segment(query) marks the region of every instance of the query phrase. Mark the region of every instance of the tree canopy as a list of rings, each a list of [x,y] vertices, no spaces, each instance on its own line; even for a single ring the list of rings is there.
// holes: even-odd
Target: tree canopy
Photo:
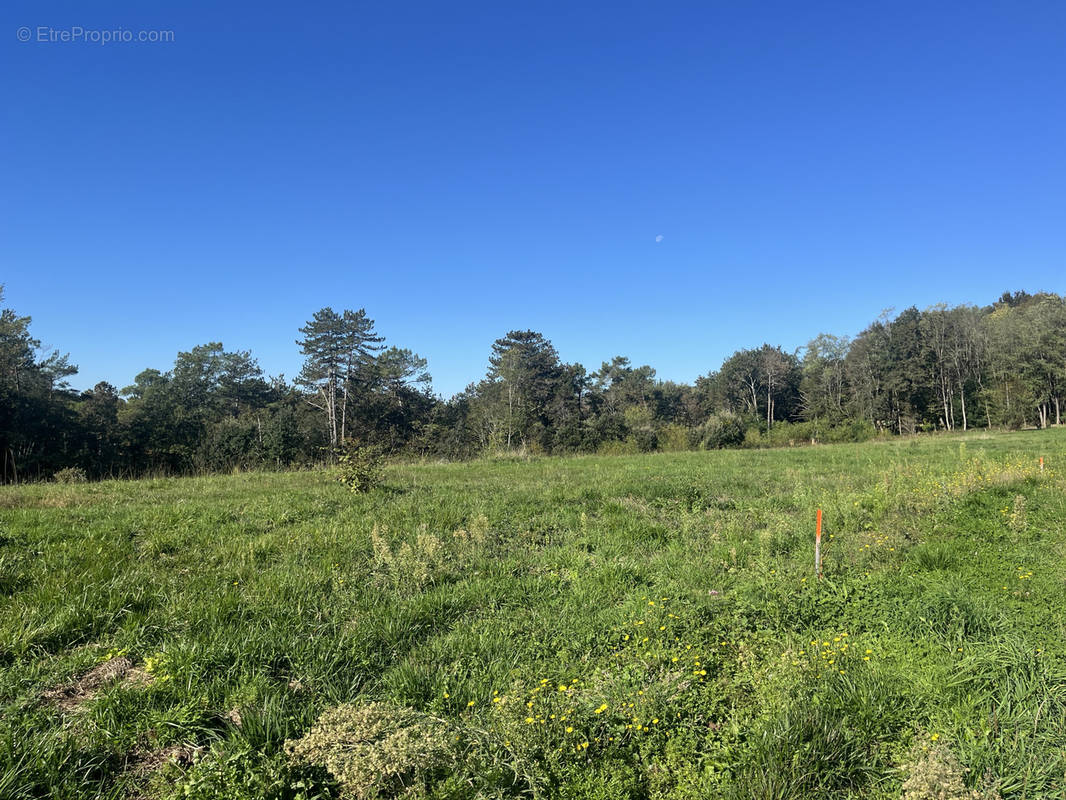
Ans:
[[[386,343],[365,310],[320,308],[298,332],[303,366],[295,381],[266,377],[250,351],[231,351],[215,340],[178,353],[169,369],[145,368],[121,392],[106,381],[79,393],[69,383],[78,370],[64,353],[43,350],[31,331],[31,317],[0,307],[0,481],[44,479],[67,467],[94,477],[304,466],[329,461],[347,439],[417,456],[464,458],[490,453],[636,452],[667,448],[735,446],[987,427],[1060,425],[1066,382],[1066,298],[1048,293],[1007,292],[989,306],[936,306],[883,315],[852,338],[821,332],[794,353],[769,343],[739,350],[690,384],[658,379],[655,368],[616,354],[593,371],[564,361],[544,333],[514,329],[490,344],[484,377],[450,400],[433,395],[428,362],[411,349]]]

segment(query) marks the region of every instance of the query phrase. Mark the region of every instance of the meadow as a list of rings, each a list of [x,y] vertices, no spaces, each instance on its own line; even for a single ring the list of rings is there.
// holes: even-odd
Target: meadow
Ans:
[[[1066,429],[984,433],[783,449],[391,465],[380,489],[353,495],[323,471],[0,488],[0,797],[104,798],[555,797],[578,798],[1066,798],[1066,638],[1064,634],[1066,519]],[[813,575],[813,522],[818,507],[825,513],[824,578]]]

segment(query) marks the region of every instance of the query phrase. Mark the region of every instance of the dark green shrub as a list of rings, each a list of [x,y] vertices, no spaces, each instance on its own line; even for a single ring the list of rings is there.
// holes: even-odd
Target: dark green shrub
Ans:
[[[745,430],[743,423],[739,416],[731,412],[719,412],[710,416],[707,420],[696,429],[696,436],[700,449],[720,449],[730,447],[738,447],[744,442]]]
[[[635,444],[639,452],[654,452],[658,447],[658,439],[657,435],[653,430],[647,429],[639,429],[632,431],[629,437]]]
[[[662,428],[658,435],[658,444],[660,450],[668,452],[677,452],[691,449],[693,445],[694,430],[677,423],[671,423]]]
[[[338,480],[346,486],[353,492],[366,493],[381,483],[384,457],[377,447],[359,445],[353,442],[348,442],[338,459],[340,470]]]
[[[818,431],[815,435],[818,441],[829,443],[856,442],[863,442],[875,438],[878,434],[877,429],[869,422],[865,420],[850,420]]]

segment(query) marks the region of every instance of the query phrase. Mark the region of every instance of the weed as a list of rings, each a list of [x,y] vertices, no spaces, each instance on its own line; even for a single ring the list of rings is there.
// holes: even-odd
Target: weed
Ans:
[[[294,763],[322,766],[336,780],[345,795],[362,800],[381,797],[412,796],[455,762],[455,741],[446,722],[411,710],[383,703],[371,703],[363,706],[347,704],[325,711],[308,733],[302,738],[286,742],[285,751]]]
[[[88,479],[85,470],[79,467],[68,467],[58,471],[54,474],[53,479],[56,483],[63,484],[79,484],[86,483]]]
[[[902,766],[902,772],[907,776],[902,786],[902,800],[998,800],[998,794],[993,788],[984,792],[968,788],[963,780],[968,770],[963,767],[956,756],[945,744],[935,741],[937,737],[934,733],[934,743],[924,739],[913,751],[908,762]]]
[[[1027,505],[1027,501],[1024,495],[1019,494],[1014,497],[1008,523],[1009,528],[1015,536],[1020,536],[1025,534],[1028,528]]]

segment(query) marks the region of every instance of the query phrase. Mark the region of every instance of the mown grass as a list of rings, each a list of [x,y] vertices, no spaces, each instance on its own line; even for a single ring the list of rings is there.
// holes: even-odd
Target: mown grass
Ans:
[[[1066,463],[1066,430],[790,449],[392,466],[381,490],[352,496],[322,472],[3,488],[0,498],[0,797],[332,797],[341,791],[326,772],[288,762],[282,744],[307,732],[325,708],[384,700],[444,720],[455,740],[450,769],[426,777],[432,797],[897,798],[917,744],[948,747],[968,771],[964,781],[988,797],[1034,798],[1066,796],[1066,646],[1062,610],[1066,594],[1066,494],[1056,466]],[[111,683],[70,712],[41,697],[119,653],[151,677]],[[812,527],[816,507],[826,512],[825,579],[812,577]]]

